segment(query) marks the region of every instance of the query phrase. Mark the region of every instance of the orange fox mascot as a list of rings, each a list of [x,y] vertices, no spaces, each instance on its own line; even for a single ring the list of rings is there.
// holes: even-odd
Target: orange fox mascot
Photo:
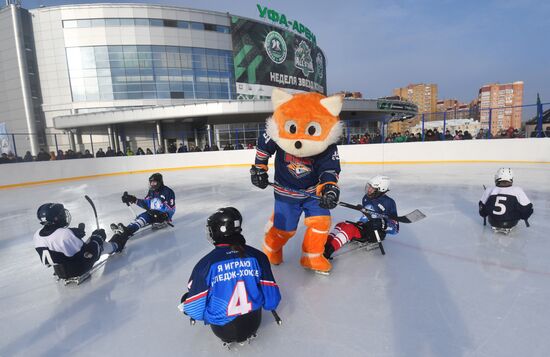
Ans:
[[[339,198],[338,177],[340,170],[340,163],[336,143],[342,133],[342,127],[338,117],[343,103],[343,97],[338,95],[327,97],[317,93],[304,93],[292,95],[275,88],[272,94],[274,113],[266,122],[266,131],[258,140],[255,163],[250,170],[252,183],[263,189],[268,186],[268,159],[275,154],[275,170],[274,189],[275,199],[274,212],[270,220],[264,240],[263,249],[272,264],[277,265],[283,262],[283,246],[295,234],[301,214],[305,213],[305,224],[307,228],[302,245],[301,265],[305,268],[321,272],[330,272],[331,264],[323,255],[324,247],[331,224],[330,209],[336,207]],[[297,192],[302,191],[319,196],[319,200]]]

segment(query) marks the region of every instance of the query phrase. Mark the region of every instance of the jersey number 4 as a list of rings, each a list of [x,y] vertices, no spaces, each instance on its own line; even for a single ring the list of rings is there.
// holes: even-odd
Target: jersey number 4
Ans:
[[[48,267],[55,265],[57,265],[54,263],[49,251],[47,250],[43,250],[41,256],[42,260],[41,258],[43,264]]]
[[[507,199],[507,197],[501,196],[497,196],[495,202],[495,207],[493,211],[493,214],[498,215],[504,215],[506,211],[506,207],[504,203]],[[497,209],[498,207],[498,211]]]
[[[247,292],[245,286],[244,281],[238,281],[236,285],[233,293],[229,302],[228,308],[227,313],[228,311],[228,316],[242,315],[247,313],[252,310],[252,304],[248,300]]]

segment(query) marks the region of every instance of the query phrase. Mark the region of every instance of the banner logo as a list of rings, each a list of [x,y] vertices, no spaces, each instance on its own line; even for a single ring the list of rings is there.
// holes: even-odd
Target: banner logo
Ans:
[[[282,64],[285,60],[287,56],[287,46],[285,41],[281,34],[276,31],[270,31],[265,38],[264,45],[266,51],[269,57],[274,63],[278,64]]]
[[[295,67],[301,70],[304,76],[308,77],[310,73],[314,72],[313,65],[313,61],[311,55],[311,50],[305,41],[301,41],[299,45],[295,51]]]

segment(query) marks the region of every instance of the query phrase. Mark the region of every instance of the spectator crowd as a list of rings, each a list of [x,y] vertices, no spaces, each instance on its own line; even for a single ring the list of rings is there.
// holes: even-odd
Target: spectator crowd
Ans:
[[[344,135],[341,138],[339,144],[343,145],[350,144],[359,144],[388,143],[396,143],[426,141],[459,140],[510,138],[525,138],[525,133],[511,127],[507,129],[503,129],[493,136],[491,133],[481,128],[474,137],[468,130],[456,130],[452,134],[449,129],[444,132],[439,132],[437,128],[425,130],[423,138],[421,133],[413,133],[408,131],[393,133],[384,139],[378,130],[373,133],[367,132],[361,135],[356,134],[348,136]],[[101,148],[94,154],[87,149],[82,152],[76,152],[70,149],[65,151],[60,150],[47,152],[42,148],[36,157],[32,155],[28,150],[23,157],[16,156],[13,152],[2,153],[0,157],[0,164],[22,162],[64,160],[73,159],[114,157],[118,156],[151,155],[155,153],[149,148],[143,149],[139,146],[135,152],[128,146],[125,151],[120,150],[116,151],[109,146],[105,151]],[[181,142],[178,147],[175,143],[169,143],[166,152],[162,146],[156,150],[156,154],[173,153],[201,152],[210,151],[220,151],[218,146],[205,144],[202,150],[199,146],[193,145],[189,147]],[[241,142],[234,145],[229,142],[222,149],[223,151],[232,150],[243,150],[245,147]],[[550,126],[547,126],[540,136],[550,138]],[[255,142],[246,143],[246,149],[255,149]],[[531,137],[536,137],[537,132],[533,132]]]

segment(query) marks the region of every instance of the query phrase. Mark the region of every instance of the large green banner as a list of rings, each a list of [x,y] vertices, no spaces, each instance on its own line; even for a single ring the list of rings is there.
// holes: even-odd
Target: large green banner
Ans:
[[[238,17],[232,16],[231,26],[237,93],[240,98],[269,97],[273,87],[288,88],[301,91],[316,91],[326,95],[326,61],[323,53],[314,43],[291,32],[280,28]]]

